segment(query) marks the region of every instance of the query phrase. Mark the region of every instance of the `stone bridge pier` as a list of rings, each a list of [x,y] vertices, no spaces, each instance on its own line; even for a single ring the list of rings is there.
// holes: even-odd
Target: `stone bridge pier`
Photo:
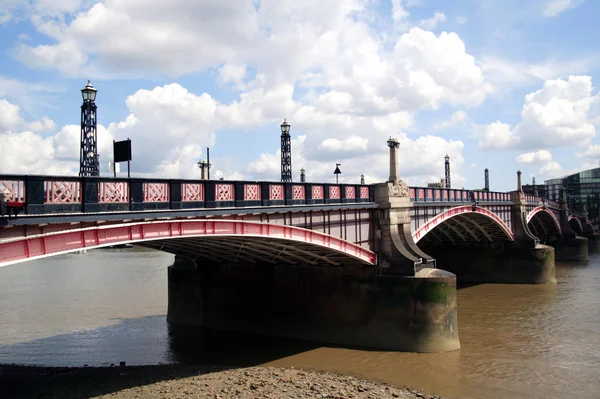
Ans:
[[[560,216],[559,221],[561,229],[561,233],[556,241],[548,243],[556,249],[556,260],[561,261],[566,261],[585,262],[589,261],[589,252],[588,239],[583,235],[586,231],[583,226],[588,227],[585,223],[582,225],[578,218],[576,220],[578,235],[571,226],[566,198],[566,194],[563,189],[561,193],[560,210]],[[588,229],[588,236],[594,237],[593,229]],[[592,238],[595,250],[597,247],[597,238]]]
[[[435,268],[435,260],[420,250],[413,241],[410,229],[410,203],[407,185],[398,178],[397,159],[398,142],[390,138],[390,180],[376,187],[375,196],[380,207],[374,210],[375,250],[379,255],[379,263],[370,265],[344,264],[334,265],[322,264],[250,262],[217,262],[177,255],[174,264],[168,269],[168,322],[175,324],[194,325],[217,330],[229,330],[303,339],[376,349],[421,352],[436,352],[460,349],[457,321],[456,278],[454,274]]]

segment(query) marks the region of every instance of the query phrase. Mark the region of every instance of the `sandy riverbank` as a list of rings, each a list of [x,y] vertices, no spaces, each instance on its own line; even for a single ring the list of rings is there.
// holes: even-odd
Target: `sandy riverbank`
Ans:
[[[0,398],[120,398],[124,399],[139,398],[209,398],[213,399],[238,398],[271,398],[275,399],[294,398],[352,398],[356,399],[383,398],[439,398],[405,388],[391,386],[387,384],[362,380],[351,376],[330,373],[269,367],[227,368],[210,366],[178,365],[64,368],[0,365]]]

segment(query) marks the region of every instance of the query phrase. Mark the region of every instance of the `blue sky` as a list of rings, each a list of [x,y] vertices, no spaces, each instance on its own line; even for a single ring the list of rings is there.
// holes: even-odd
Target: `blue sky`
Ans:
[[[279,125],[285,117],[291,123],[294,177],[305,167],[308,181],[333,181],[335,163],[341,163],[341,181],[357,182],[362,172],[370,184],[387,178],[387,137],[396,136],[400,142],[400,171],[403,179],[416,186],[443,178],[443,155],[451,156],[453,187],[480,188],[483,184],[483,168],[490,168],[492,190],[513,190],[516,170],[521,169],[527,182],[534,175],[538,181],[600,164],[600,146],[595,132],[600,124],[600,98],[595,85],[600,78],[599,32],[591,28],[600,12],[600,3],[589,0],[454,0],[260,0],[170,0],[3,0],[0,16],[0,173],[77,174],[81,89],[89,78],[99,91],[97,100],[102,174],[108,174],[112,140],[133,139],[133,174],[146,176],[199,178],[196,163],[210,145],[213,176],[235,179],[279,180]]]

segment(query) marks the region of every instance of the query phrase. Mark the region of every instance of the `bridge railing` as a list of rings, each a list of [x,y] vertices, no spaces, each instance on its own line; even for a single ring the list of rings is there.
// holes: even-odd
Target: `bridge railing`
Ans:
[[[84,177],[21,175],[0,175],[0,193],[8,200],[25,202],[25,214],[71,213],[90,212],[159,210],[178,210],[182,209],[263,206],[333,204],[373,202],[374,191],[372,186],[367,185],[316,183],[205,180],[163,179]]]
[[[411,201],[420,203],[423,202],[473,202],[470,194],[472,191],[475,201],[480,202],[511,202],[511,198],[510,193],[495,192],[487,191],[476,191],[460,189],[432,188],[426,187],[409,187],[409,193]]]

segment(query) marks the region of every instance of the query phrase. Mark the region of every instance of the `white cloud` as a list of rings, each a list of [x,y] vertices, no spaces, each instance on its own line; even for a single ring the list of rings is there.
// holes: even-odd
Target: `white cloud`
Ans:
[[[525,153],[517,156],[516,161],[517,163],[524,164],[543,163],[552,161],[552,157],[551,153],[546,150],[538,150],[540,151]]]
[[[515,146],[518,142],[518,138],[514,136],[508,124],[497,121],[485,127],[481,139],[478,144],[479,148],[484,150],[508,148]]]
[[[409,12],[404,8],[402,0],[391,0],[392,6],[392,17],[393,21],[397,23],[409,17]]]
[[[20,108],[16,105],[12,104],[4,99],[0,99],[0,132],[6,131],[10,131],[18,127],[22,123],[22,119],[20,113]]]
[[[217,79],[220,84],[234,83],[238,83],[242,81],[246,74],[246,65],[239,65],[232,63],[227,63],[218,69],[218,75]]]
[[[600,65],[600,58],[596,55],[577,57],[570,57],[567,59],[556,59],[550,58],[542,62],[534,63],[510,60],[501,58],[496,56],[484,55],[480,60],[479,64],[486,77],[493,85],[497,90],[506,91],[513,87],[526,86],[542,81],[555,79],[558,77],[566,78],[570,75],[580,75],[585,74],[594,69]]]
[[[562,176],[568,173],[558,162],[554,161],[552,161],[543,166],[540,170],[540,174],[545,177],[549,178],[553,178]]]
[[[336,106],[341,99],[349,106],[348,112],[367,114],[372,116],[423,108],[436,108],[442,103],[469,106],[479,105],[491,90],[474,58],[466,52],[465,45],[457,34],[444,32],[438,36],[416,27],[399,36],[384,38],[356,14],[365,13],[368,2],[361,0],[334,0],[324,8],[321,0],[285,3],[274,0],[263,0],[257,10],[251,0],[246,0],[233,7],[225,0],[208,0],[201,2],[174,0],[170,3],[127,0],[107,0],[75,15],[71,23],[51,19],[37,24],[38,29],[53,39],[50,44],[34,45],[19,43],[14,50],[14,56],[31,67],[57,69],[68,76],[137,77],[159,73],[175,76],[197,72],[210,68],[218,68],[218,79],[221,84],[248,79],[248,69],[256,70],[255,78],[239,87],[270,92],[280,86],[309,88],[318,91],[321,101]],[[417,3],[413,1],[395,1],[393,5],[397,15],[403,14],[399,10]],[[438,22],[446,16],[438,12],[433,19]]]
[[[457,24],[464,24],[464,23],[468,22],[468,18],[465,16],[457,16],[455,20]]]
[[[583,157],[587,158],[600,159],[600,145],[589,145],[584,152],[580,153],[577,154],[578,157]]]
[[[479,144],[482,149],[518,148],[523,149],[531,149],[548,148],[562,146],[581,146],[590,144],[591,140],[596,134],[595,125],[590,121],[596,116],[589,113],[600,100],[600,95],[594,93],[590,76],[570,76],[567,81],[559,79],[546,81],[542,89],[525,96],[525,101],[521,114],[522,121],[512,130],[508,124],[497,122],[487,127]]]
[[[425,19],[420,20],[419,22],[419,26],[427,30],[431,30],[435,29],[438,25],[439,23],[444,22],[446,21],[446,17],[444,13],[437,11],[436,11],[432,17]]]
[[[542,12],[542,16],[547,17],[554,17],[568,10],[576,7],[583,3],[583,0],[549,0],[546,4]]]
[[[433,125],[433,129],[444,129],[460,124],[464,124],[468,120],[468,116],[466,112],[462,110],[458,110],[451,115],[450,119]]]

